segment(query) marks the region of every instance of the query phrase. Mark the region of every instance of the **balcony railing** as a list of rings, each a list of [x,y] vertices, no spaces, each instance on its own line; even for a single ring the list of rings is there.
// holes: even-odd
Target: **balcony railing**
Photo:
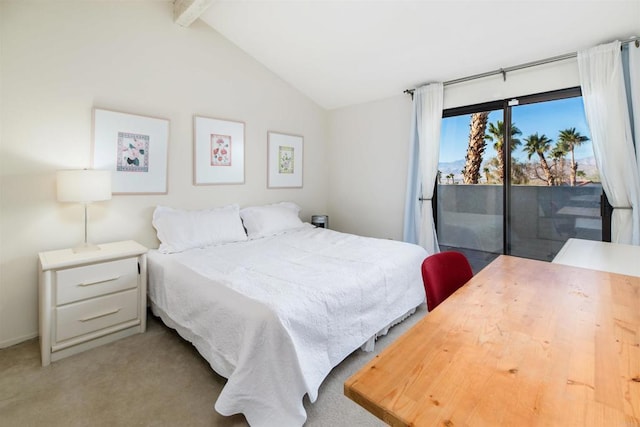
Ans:
[[[600,214],[600,197],[602,190],[601,184],[590,184],[582,187],[557,186],[551,187],[541,186],[515,185],[511,187],[510,246],[510,254],[539,259],[551,259],[559,250],[567,239],[573,237],[594,240],[602,240],[602,220]],[[438,238],[441,245],[463,248],[494,253],[503,253],[503,186],[477,184],[475,185],[438,185],[437,208]]]

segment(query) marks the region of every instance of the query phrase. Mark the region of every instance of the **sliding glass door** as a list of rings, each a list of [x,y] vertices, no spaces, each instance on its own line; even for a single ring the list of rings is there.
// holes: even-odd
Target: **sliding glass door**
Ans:
[[[513,179],[509,183],[510,205],[510,229],[509,254],[536,259],[550,260],[555,256],[567,239],[573,237],[602,241],[602,220],[600,206],[602,191],[599,174],[595,161],[581,96],[578,91],[572,91],[569,98],[565,91],[554,95],[525,97],[513,102],[510,109],[513,139],[519,142],[513,146],[510,154]]]
[[[442,249],[456,248],[474,257],[489,260],[501,253],[550,261],[568,238],[575,237],[602,241],[603,222],[600,206],[602,190],[584,114],[580,92],[577,88],[568,90],[454,109],[445,111],[442,126],[441,149],[436,197],[436,219],[438,238]]]
[[[480,256],[503,253],[503,193],[501,182],[489,165],[498,158],[494,144],[487,144],[488,124],[503,121],[503,113],[501,109],[492,109],[487,105],[484,110],[468,113],[464,111],[455,111],[453,115],[443,118],[439,168],[438,173],[436,203],[437,208],[436,219],[439,244],[444,249],[451,248],[464,249],[468,255]]]

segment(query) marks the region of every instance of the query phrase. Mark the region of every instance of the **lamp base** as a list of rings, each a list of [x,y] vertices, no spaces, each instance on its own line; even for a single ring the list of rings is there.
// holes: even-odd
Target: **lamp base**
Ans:
[[[101,249],[100,247],[94,244],[83,242],[72,249],[73,253],[78,253],[96,251]]]

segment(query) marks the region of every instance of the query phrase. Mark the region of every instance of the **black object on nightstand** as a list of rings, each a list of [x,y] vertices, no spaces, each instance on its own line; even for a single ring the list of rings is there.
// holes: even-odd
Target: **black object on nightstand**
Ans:
[[[312,215],[311,220],[311,224],[317,227],[322,228],[329,228],[329,222],[328,215]]]

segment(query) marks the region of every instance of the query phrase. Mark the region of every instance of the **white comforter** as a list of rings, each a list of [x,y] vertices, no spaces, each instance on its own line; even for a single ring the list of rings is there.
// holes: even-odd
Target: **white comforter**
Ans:
[[[332,368],[387,325],[424,301],[420,264],[427,254],[420,246],[395,241],[366,238],[308,226],[277,236],[166,255],[153,250],[149,254],[149,296],[156,314],[194,345],[215,371],[228,379],[215,405],[217,411],[225,415],[244,413],[251,426],[301,426],[306,419],[302,396],[308,394],[311,402],[315,401],[319,386]]]

